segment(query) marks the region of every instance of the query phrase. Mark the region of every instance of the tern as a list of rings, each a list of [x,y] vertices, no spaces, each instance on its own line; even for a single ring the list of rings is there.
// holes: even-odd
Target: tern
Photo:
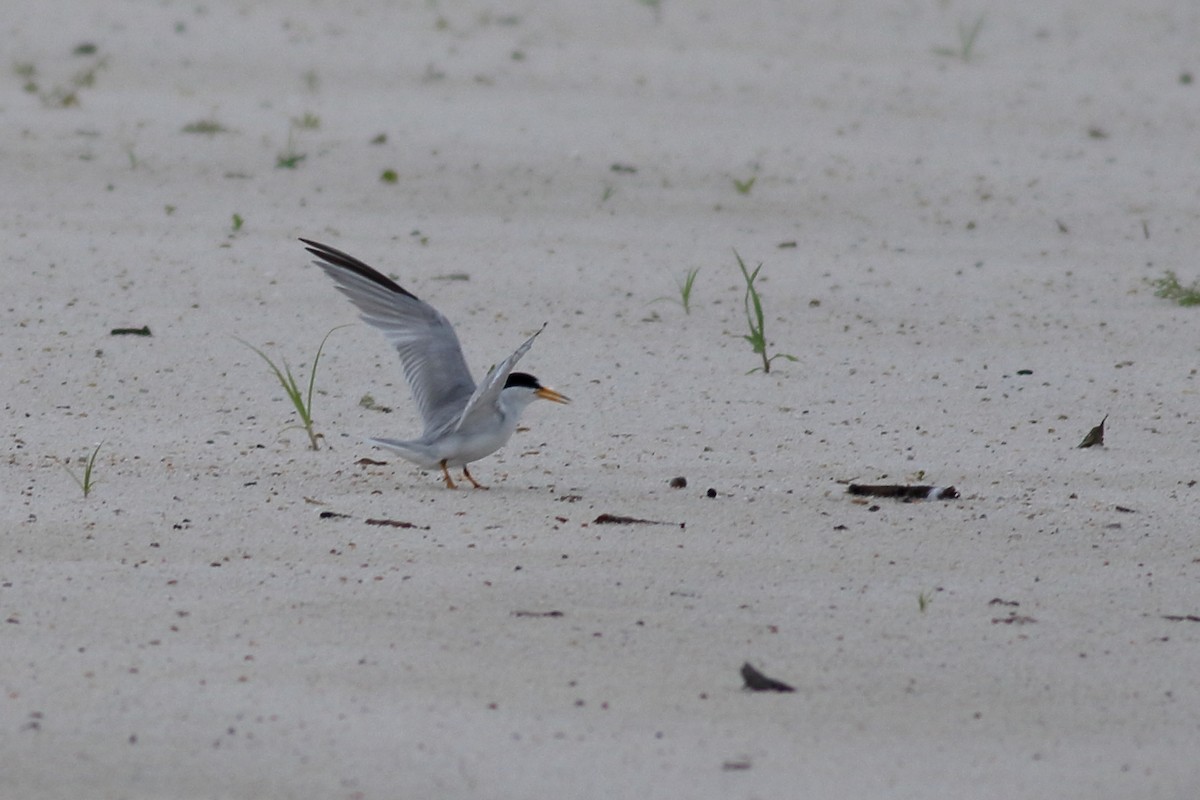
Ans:
[[[546,327],[546,323],[508,357],[491,368],[477,387],[472,378],[453,327],[443,314],[370,266],[328,245],[301,238],[308,252],[317,257],[315,262],[360,311],[361,319],[380,330],[397,351],[425,428],[420,438],[409,440],[370,438],[370,442],[393,451],[405,459],[425,469],[441,469],[446,488],[456,489],[448,468],[459,468],[475,488],[485,488],[473,478],[467,465],[495,452],[509,441],[525,408],[538,398],[566,404],[570,399],[543,385],[532,375],[512,369]]]

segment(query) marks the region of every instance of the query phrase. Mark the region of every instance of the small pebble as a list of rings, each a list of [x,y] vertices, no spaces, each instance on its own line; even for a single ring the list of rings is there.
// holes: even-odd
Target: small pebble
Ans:
[[[717,491],[713,488],[709,488],[706,493],[708,498],[715,498],[717,495]]]
[[[687,487],[687,482],[686,478],[682,476],[672,478],[669,482],[669,486],[676,489],[683,488]]]

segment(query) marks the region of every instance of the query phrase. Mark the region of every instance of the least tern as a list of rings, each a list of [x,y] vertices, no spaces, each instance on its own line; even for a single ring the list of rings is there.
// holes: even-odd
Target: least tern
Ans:
[[[545,386],[529,373],[511,371],[546,325],[533,334],[513,354],[491,368],[478,386],[473,381],[452,325],[443,314],[368,265],[330,246],[301,238],[317,264],[360,311],[362,320],[381,330],[396,349],[426,429],[417,440],[374,438],[369,440],[426,469],[441,469],[446,487],[456,488],[448,469],[459,466],[474,488],[484,488],[470,473],[467,465],[496,451],[510,439],[525,408],[537,398],[567,404],[570,399]]]

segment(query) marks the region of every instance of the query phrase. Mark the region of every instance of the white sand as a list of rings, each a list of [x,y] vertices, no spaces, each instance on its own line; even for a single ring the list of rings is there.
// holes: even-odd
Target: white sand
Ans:
[[[0,797],[45,798],[1183,798],[1200,792],[1200,624],[1163,618],[1200,614],[1196,408],[1199,312],[1156,298],[1146,281],[1169,269],[1196,278],[1199,101],[1194,2],[664,2],[660,20],[646,3],[410,3],[30,3],[5,10],[0,202],[6,245],[1,358],[6,433],[0,554]],[[267,368],[235,335],[306,371],[322,334],[356,318],[295,239],[325,240],[392,274],[453,318],[479,372],[549,320],[523,367],[577,400],[571,407],[536,405],[511,445],[473,470],[493,490],[446,492],[438,479],[361,443],[369,435],[406,436],[419,428],[397,362],[380,335],[361,324],[333,333],[320,366],[315,417],[329,447],[313,453]],[[771,349],[800,359],[754,375],[733,249],[759,264]],[[845,494],[844,481],[954,483],[956,502],[855,504]],[[745,660],[798,688],[792,695],[745,693],[737,670]],[[63,467],[102,441],[93,493],[85,500]],[[970,62],[934,53],[987,10]],[[691,315],[661,298],[698,267]],[[687,525],[592,526],[601,512]],[[1107,413],[1107,447],[1073,447]],[[144,325],[154,337],[111,337],[111,327]],[[216,136],[181,132],[200,119],[225,126]],[[287,149],[306,156],[293,170],[274,166]],[[406,520],[414,529],[367,526],[366,518]],[[93,84],[72,88],[72,77],[97,65]],[[364,393],[396,413],[361,408]]]

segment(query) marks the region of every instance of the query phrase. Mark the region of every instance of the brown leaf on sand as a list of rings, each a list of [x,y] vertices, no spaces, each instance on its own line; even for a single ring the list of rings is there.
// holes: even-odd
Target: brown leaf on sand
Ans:
[[[744,688],[753,691],[794,692],[795,690],[792,686],[764,675],[747,662],[741,667],[741,673],[744,683]]]
[[[1104,429],[1108,414],[1106,415],[1097,426],[1093,427],[1086,435],[1077,447],[1077,449],[1088,448],[1099,445],[1103,447],[1104,441]]]
[[[627,516],[602,513],[593,520],[593,524],[623,524],[674,525],[674,523],[663,521],[636,518]],[[685,527],[685,523],[678,523],[680,528]]]
[[[378,519],[373,518],[365,520],[365,524],[379,526],[383,526],[407,529],[411,529],[430,530],[429,526],[422,526],[411,522],[388,519]]]

